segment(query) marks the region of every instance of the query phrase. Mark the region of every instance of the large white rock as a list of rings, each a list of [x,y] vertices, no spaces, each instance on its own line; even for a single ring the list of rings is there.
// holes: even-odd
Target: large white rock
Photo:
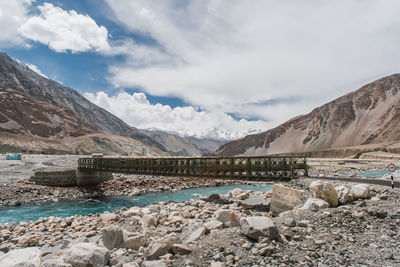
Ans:
[[[271,240],[279,240],[280,238],[279,232],[274,223],[270,218],[261,216],[255,216],[251,217],[245,217],[247,218],[241,217],[240,222],[241,230],[243,234],[253,239],[258,240],[264,237],[268,238]]]
[[[64,257],[64,261],[76,267],[96,267],[105,266],[108,262],[110,254],[106,248],[100,247],[94,244],[90,243],[80,243],[73,246],[65,252]]]
[[[123,231],[123,238],[125,246],[125,248],[138,250],[141,246],[145,246],[147,242],[147,238],[145,234],[141,234],[133,233],[127,231]]]
[[[224,224],[224,226],[231,226],[238,225],[239,223],[240,218],[234,211],[228,210],[219,210],[215,213],[215,217],[216,219]]]
[[[149,214],[145,214],[142,218],[141,220],[142,224],[142,225],[147,226],[157,226],[157,221],[155,217]]]
[[[343,185],[342,185],[335,187],[336,193],[337,191],[338,199],[340,204],[345,204],[352,201],[353,200],[353,196],[349,188]]]
[[[166,261],[160,260],[154,260],[152,261],[144,261],[142,264],[143,267],[167,267],[166,263],[164,262]]]
[[[42,263],[41,267],[74,267],[71,264],[67,263],[64,262],[62,258],[60,258],[55,260],[53,259],[46,260],[46,261]]]
[[[298,205],[303,204],[305,200],[304,191],[287,187],[281,184],[273,184],[272,196],[270,206],[270,210],[274,216],[278,215],[282,212],[291,210]]]
[[[13,250],[1,256],[0,257],[0,266],[3,267],[39,267],[41,263],[41,259],[40,258],[41,252],[39,248],[35,247],[20,249]]]
[[[123,229],[116,225],[111,225],[102,229],[102,240],[105,247],[109,249],[119,248],[123,248],[125,246],[123,236]]]
[[[109,222],[114,222],[119,220],[120,219],[119,216],[113,213],[106,212],[102,214],[100,214],[100,217],[101,221],[106,223]]]
[[[356,184],[358,185],[353,185],[351,188],[351,192],[355,200],[356,199],[365,199],[369,197],[370,195],[370,189],[368,185],[364,184]]]
[[[318,198],[309,198],[305,203],[303,207],[303,209],[314,211],[317,211],[321,209],[328,208],[329,208],[329,203],[326,201],[322,199]]]
[[[339,202],[337,193],[334,186],[330,183],[316,181],[310,184],[310,191],[311,191],[314,198],[319,198],[324,200],[329,203],[330,206],[334,207],[338,206]]]
[[[171,250],[173,245],[176,244],[181,244],[182,242],[178,235],[174,234],[170,234],[166,236],[153,242],[147,249],[145,253],[145,258],[148,260],[155,260],[159,258],[161,256],[166,254]]]

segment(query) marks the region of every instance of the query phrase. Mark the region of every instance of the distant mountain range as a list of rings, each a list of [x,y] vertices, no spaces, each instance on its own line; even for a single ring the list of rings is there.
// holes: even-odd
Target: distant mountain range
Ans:
[[[179,155],[183,156],[200,155],[213,151],[224,142],[218,141],[220,140],[188,138],[160,131],[145,131],[130,126],[112,114],[92,103],[73,89],[64,86],[59,83],[41,76],[25,65],[0,51],[0,151],[28,151],[52,153],[83,153],[102,152],[108,154],[137,155],[147,156],[152,155]]]
[[[296,117],[268,131],[252,135],[225,144],[212,154],[223,156],[248,155],[261,155],[300,152],[314,151],[384,143],[389,144],[400,141],[400,74],[395,74],[380,79],[317,108],[305,115]]]

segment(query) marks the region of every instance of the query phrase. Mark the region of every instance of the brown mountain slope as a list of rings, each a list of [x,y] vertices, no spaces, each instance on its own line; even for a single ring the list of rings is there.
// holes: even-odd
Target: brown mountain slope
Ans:
[[[383,78],[364,86],[358,90],[345,95],[333,101],[315,109],[308,114],[294,118],[275,128],[262,133],[247,136],[241,139],[230,142],[220,147],[215,154],[224,156],[243,155],[258,155],[312,151],[377,143],[400,140],[400,73]]]
[[[92,133],[104,134],[114,136],[111,140],[117,140],[128,144],[123,150],[118,146],[109,146],[109,153],[117,153],[130,154],[127,148],[134,144],[139,143],[147,145],[146,151],[159,151],[162,155],[166,154],[190,156],[214,151],[216,146],[222,144],[217,140],[204,140],[200,139],[195,142],[188,138],[183,138],[177,135],[165,132],[141,130],[130,126],[115,116],[89,101],[76,91],[57,82],[46,78],[38,74],[17,60],[0,51],[0,86],[14,90],[25,97],[32,97],[35,106],[39,103],[42,108],[34,107],[34,113],[38,120],[31,120],[30,115],[26,114],[23,103],[18,102],[14,105],[10,99],[6,107],[0,110],[0,120],[7,120],[7,124],[0,128],[0,135],[11,145],[10,136],[21,139],[14,142],[24,146],[3,146],[3,151],[9,151],[17,149],[32,150],[32,146],[25,142],[21,142],[23,136],[25,141],[28,136],[42,138],[35,141],[35,147],[47,151],[54,151],[53,143],[49,143],[49,148],[45,147],[45,138],[53,140],[70,136],[77,136]],[[64,112],[64,117],[60,117],[58,122],[47,117],[47,106]],[[96,149],[104,150],[95,142],[86,141],[83,151],[96,151]],[[66,147],[59,147],[55,149],[64,151]],[[141,145],[139,150],[132,148],[132,152],[142,150]],[[127,137],[114,139],[116,135]],[[14,123],[17,119],[24,124]],[[41,109],[44,113],[42,117],[39,113]],[[88,144],[93,144],[93,148],[88,148]],[[66,140],[58,139],[61,143]],[[69,129],[62,129],[65,125]],[[8,122],[8,117],[13,118]],[[109,142],[104,138],[104,142]],[[66,119],[65,123],[61,122]]]
[[[94,129],[75,115],[70,109],[60,107],[32,97],[20,91],[0,86],[0,132],[35,137],[51,139],[56,139],[81,136],[90,133],[94,133]]]

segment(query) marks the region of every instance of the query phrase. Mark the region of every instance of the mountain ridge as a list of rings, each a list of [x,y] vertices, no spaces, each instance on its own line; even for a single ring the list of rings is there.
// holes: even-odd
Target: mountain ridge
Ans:
[[[278,126],[265,132],[247,136],[223,145],[213,154],[223,156],[246,155],[260,155],[286,153],[295,153],[361,145],[371,144],[397,140],[400,138],[400,114],[400,74],[394,74],[377,80],[314,109],[308,114],[297,116]]]
[[[215,145],[210,145],[210,149],[199,149],[196,145],[191,143],[188,138],[182,138],[169,133],[164,133],[169,138],[163,138],[156,140],[152,137],[152,131],[141,130],[131,126],[109,112],[91,102],[72,88],[66,87],[37,73],[19,61],[10,57],[5,53],[0,51],[0,92],[11,90],[16,95],[22,95],[35,105],[37,110],[39,106],[42,106],[41,112],[46,113],[46,108],[51,106],[54,109],[58,109],[59,115],[65,119],[69,119],[81,124],[87,130],[80,132],[85,135],[99,134],[100,138],[106,143],[110,144],[111,153],[118,153],[129,154],[129,151],[125,151],[118,146],[112,146],[108,140],[117,140],[120,144],[125,143],[129,148],[134,144],[147,146],[145,151],[153,151],[148,155],[161,154],[180,155],[189,156],[202,154],[215,149]],[[18,121],[8,118],[8,120],[18,124],[24,122],[26,127],[25,131],[10,133],[7,136],[14,139],[16,143],[24,144],[30,150],[28,142],[18,142],[18,135],[24,136],[24,140],[29,137],[39,144],[34,150],[46,150],[43,138],[55,140],[58,138],[77,137],[76,134],[60,136],[54,135],[46,135],[42,132],[42,136],[29,135],[29,131],[36,126],[28,123],[27,116],[23,120]],[[64,151],[67,153],[75,153],[80,150],[76,148],[65,147],[65,140],[60,140],[51,150]],[[93,135],[85,141],[80,141],[86,145],[84,151],[92,151],[88,146],[90,143],[94,145],[93,149],[98,148],[103,151],[106,148],[100,148],[99,143],[93,142]],[[8,111],[4,109],[0,111],[0,118],[5,118],[5,114],[12,110],[13,103],[8,103]],[[0,127],[0,134],[2,133],[4,138],[6,132],[11,130]],[[170,142],[163,142],[168,139],[176,139],[172,147]],[[22,105],[16,105],[19,109],[23,110]],[[62,125],[54,126],[56,129],[58,126],[57,132]],[[110,135],[110,138],[106,138],[104,134]],[[119,138],[117,136],[125,137],[133,139]],[[12,146],[12,141],[7,143]],[[46,116],[41,116],[45,120]],[[44,121],[40,125],[45,125]],[[75,129],[77,134],[79,129]],[[116,148],[116,152],[111,150]],[[9,148],[9,146],[3,146]]]

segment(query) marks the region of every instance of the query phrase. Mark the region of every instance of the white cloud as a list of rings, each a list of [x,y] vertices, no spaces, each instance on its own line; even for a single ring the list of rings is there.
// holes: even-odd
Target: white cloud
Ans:
[[[400,56],[398,52],[400,21],[398,14],[400,2],[396,0],[378,1],[368,0],[308,1],[283,1],[195,0],[185,1],[163,0],[106,0],[120,22],[132,31],[150,35],[160,45],[143,47],[137,45],[123,51],[127,55],[125,64],[112,66],[110,80],[115,86],[128,87],[139,86],[152,95],[179,97],[214,114],[228,112],[246,116],[253,114],[276,125],[293,116],[308,112],[313,108],[377,78],[400,71]],[[251,105],[251,103],[282,98],[292,97],[300,101],[278,103],[274,105]]]
[[[172,108],[168,105],[157,104],[153,105],[148,101],[146,95],[142,93],[134,93],[131,95],[123,91],[114,96],[110,96],[103,92],[91,93],[86,93],[85,97],[93,103],[102,107],[120,118],[132,126],[143,129],[158,129],[168,131],[176,132],[182,135],[192,136],[231,139],[235,139],[247,134],[258,132],[267,129],[268,123],[261,121],[236,120],[227,114],[215,112],[199,111],[190,106]]]
[[[44,3],[43,5],[38,7],[40,11],[40,16],[34,16],[29,18],[19,29],[19,33],[25,38],[42,43],[49,46],[53,50],[57,52],[64,52],[68,50],[74,53],[76,52],[95,51],[101,52],[109,49],[108,38],[108,30],[103,26],[98,26],[94,20],[87,15],[78,14],[75,10],[66,11],[59,7],[56,7],[49,3]]]
[[[39,68],[35,65],[34,64],[26,63],[25,65],[31,69],[31,70],[44,77],[48,79],[48,77],[41,72]]]
[[[23,45],[24,41],[22,37],[18,34],[18,29],[28,18],[28,14],[29,8],[33,1],[29,0],[0,0],[0,24],[1,28],[0,41],[0,47],[7,47],[15,45]]]

